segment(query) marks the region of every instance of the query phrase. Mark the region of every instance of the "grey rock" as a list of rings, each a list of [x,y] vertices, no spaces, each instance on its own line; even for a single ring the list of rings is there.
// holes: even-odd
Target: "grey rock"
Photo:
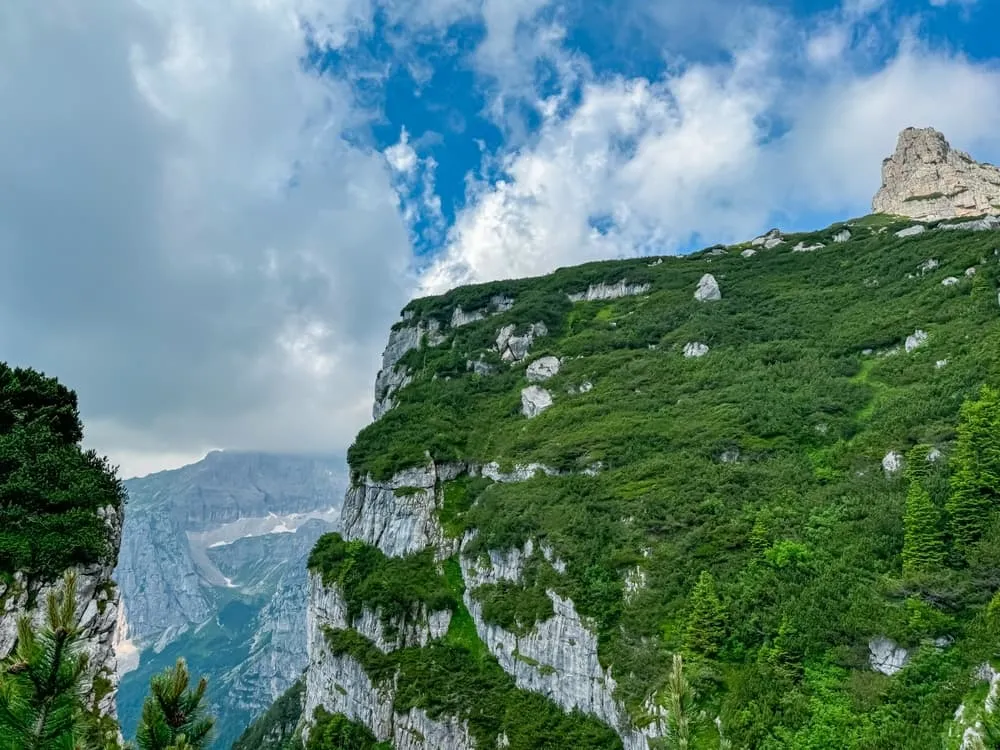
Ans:
[[[487,362],[480,359],[478,360],[467,360],[466,365],[467,369],[479,375],[490,375],[496,372],[496,368]]]
[[[529,364],[526,371],[526,377],[531,382],[540,382],[548,379],[558,374],[560,367],[560,362],[558,358],[553,356],[545,356],[534,361]]]
[[[525,359],[535,338],[547,335],[549,331],[543,322],[538,322],[530,325],[527,332],[519,336],[514,334],[517,328],[516,324],[508,324],[498,331],[496,342],[496,348],[505,362],[519,362]]]
[[[981,216],[1000,204],[1000,168],[976,162],[966,153],[953,149],[942,134],[932,128],[906,128],[900,133],[894,154],[882,162],[882,183],[872,202],[873,212],[902,215],[921,220],[928,220],[969,216]]]
[[[536,385],[532,385],[521,390],[522,414],[529,418],[533,418],[552,406],[553,402],[552,395],[547,390]]]
[[[914,225],[895,232],[895,236],[899,238],[905,238],[915,236],[921,234],[927,230],[926,226],[919,224]]]
[[[928,334],[924,331],[919,329],[906,338],[904,345],[905,351],[908,353],[913,351],[923,345],[928,340]]]
[[[646,293],[650,288],[649,283],[628,283],[625,279],[612,284],[604,282],[592,285],[584,292],[568,294],[569,299],[573,302],[616,299],[627,296],[632,296]]]
[[[741,257],[745,258],[749,258],[754,256],[758,252],[752,248],[747,248],[740,253]]]
[[[785,241],[781,238],[768,238],[764,243],[764,249],[772,249]]]
[[[902,454],[894,450],[887,453],[882,460],[882,465],[884,473],[888,476],[893,476],[897,474],[902,470],[904,461]]]
[[[801,241],[792,248],[792,252],[813,252],[826,246],[822,243],[815,243],[807,246],[804,241]]]
[[[684,346],[683,355],[686,358],[698,358],[706,355],[709,351],[709,347],[703,343],[697,342],[689,342]]]
[[[939,225],[938,229],[947,230],[987,231],[1000,229],[1000,216],[990,215],[982,219],[956,223]]]
[[[886,675],[891,676],[897,673],[905,666],[909,659],[908,651],[884,636],[879,636],[869,641],[869,663],[874,670]]]
[[[76,576],[75,619],[82,632],[82,651],[89,657],[83,683],[88,706],[106,716],[115,717],[118,682],[118,673],[115,647],[119,638],[118,634],[120,594],[112,579],[114,556],[119,548],[122,530],[122,512],[111,505],[97,510],[97,514],[104,521],[107,543],[113,554],[107,558],[88,565],[76,566],[70,569]],[[0,591],[0,658],[5,658],[16,646],[18,621],[25,615],[36,628],[45,621],[45,611],[50,593],[62,590],[62,577],[54,581],[37,579],[16,571],[11,582]],[[97,691],[97,680],[109,682],[111,691]]]
[[[472,311],[467,313],[459,306],[454,309],[450,323],[450,326],[454,328],[463,326],[483,319],[486,315],[481,311]]]
[[[945,367],[948,363],[948,359],[944,359],[940,360],[937,360],[934,366],[938,369]]]
[[[941,284],[946,287],[951,286],[957,285],[959,283],[959,279],[953,276],[949,276],[942,280]]]
[[[834,243],[841,243],[846,242],[850,240],[852,236],[851,232],[847,229],[843,229],[834,235],[832,239]]]
[[[715,277],[710,274],[704,274],[699,281],[697,288],[694,294],[695,299],[701,301],[713,301],[722,299],[721,291]]]
[[[422,340],[426,335],[428,345],[436,346],[443,342],[444,336],[439,332],[440,324],[434,319],[426,322],[420,322],[415,326],[407,325],[394,328],[391,332],[382,356],[382,367],[376,378],[373,416],[376,420],[394,406],[394,396],[396,392],[410,382],[410,376],[406,369],[396,365],[407,352],[420,346]]]
[[[964,272],[965,276],[969,278],[973,277],[976,273],[977,269],[974,267],[969,267]]]
[[[940,265],[937,259],[932,258],[923,262],[918,268],[922,275],[929,272],[937,269]]]
[[[766,233],[751,240],[751,246],[763,246],[768,247],[768,241],[772,242],[776,240],[780,243],[782,240],[782,236],[780,230],[776,228],[773,228]],[[771,245],[772,248],[775,245]]]

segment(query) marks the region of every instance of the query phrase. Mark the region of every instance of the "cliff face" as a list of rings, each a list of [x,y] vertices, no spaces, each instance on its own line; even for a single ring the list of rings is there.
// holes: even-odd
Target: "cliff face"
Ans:
[[[71,568],[76,575],[77,589],[77,616],[83,631],[84,648],[88,656],[87,680],[91,707],[106,716],[116,718],[116,700],[118,685],[118,672],[116,654],[119,638],[120,604],[119,591],[112,577],[122,532],[122,510],[109,505],[97,511],[104,523],[109,554],[105,559]],[[45,620],[44,606],[50,592],[62,586],[62,580],[51,581],[17,572],[9,583],[0,582],[0,658],[7,656],[16,644],[18,619],[26,612],[39,625]]]
[[[150,676],[184,655],[193,669],[209,677],[211,705],[221,719],[217,747],[228,747],[249,720],[264,710],[299,678],[305,665],[306,562],[310,549],[321,535],[336,528],[346,479],[344,463],[336,458],[234,452],[214,452],[196,464],[126,482],[131,498],[116,575],[124,602],[123,624],[127,637],[118,647],[123,672],[121,718],[126,737],[134,730]]]
[[[999,369],[996,236],[990,219],[939,225],[874,216],[815,232],[787,236],[776,230],[758,240],[687,256],[591,264],[535,279],[465,288],[410,304],[391,334],[376,388],[376,421],[360,433],[348,456],[352,475],[343,506],[342,534],[322,537],[310,557],[303,733],[308,736],[321,709],[367,727],[376,740],[409,749],[577,747],[646,750],[667,733],[671,658],[680,651],[709,722],[697,730],[711,743],[728,736],[735,746],[793,748],[845,736],[845,746],[867,746],[861,732],[900,748],[927,747],[945,733],[960,739],[953,709],[963,690],[975,691],[982,657],[974,637],[899,571],[907,497],[916,482],[944,509],[960,408]],[[918,682],[941,701],[924,715],[906,714]],[[974,617],[982,601],[959,598],[961,617]],[[915,662],[923,665],[916,683],[905,677]]]
[[[931,128],[907,128],[901,132],[894,154],[882,163],[882,185],[873,200],[872,208],[876,212],[900,215],[922,220],[932,220],[1000,213],[1000,169],[992,165],[977,162],[966,153],[952,149],[943,134]]]

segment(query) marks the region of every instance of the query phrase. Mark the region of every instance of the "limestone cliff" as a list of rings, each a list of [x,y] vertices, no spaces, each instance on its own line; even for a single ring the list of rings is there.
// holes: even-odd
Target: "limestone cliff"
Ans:
[[[343,504],[341,533],[323,536],[310,556],[306,637],[308,660],[299,730],[308,738],[332,716],[365,726],[376,741],[409,750],[574,747],[592,750],[651,750],[668,734],[675,655],[684,654],[704,746],[791,748],[829,746],[922,749],[968,732],[952,715],[964,695],[971,722],[985,699],[979,638],[962,623],[982,620],[985,594],[959,594],[943,608],[933,581],[960,579],[976,590],[969,570],[994,571],[1000,514],[967,564],[908,579],[914,521],[903,521],[920,488],[931,497],[926,526],[934,565],[947,568],[944,531],[960,423],[974,409],[993,409],[1000,424],[1000,397],[980,389],[1000,372],[996,235],[1000,222],[990,218],[918,224],[907,218],[876,214],[803,234],[780,232],[682,257],[641,258],[562,269],[548,276],[468,287],[410,303],[391,334],[376,388],[375,420],[359,433],[349,453],[350,481]]]
[[[122,533],[122,510],[110,505],[97,511],[104,522],[109,553],[104,559],[71,568],[76,575],[77,616],[83,631],[84,652],[88,654],[87,684],[91,707],[110,717],[116,717],[116,699],[119,680],[116,653],[119,641],[120,605],[119,590],[112,578]],[[7,656],[16,644],[18,619],[27,613],[34,623],[42,624],[44,617],[44,606],[50,591],[63,585],[61,579],[54,581],[17,572],[9,583],[0,582],[0,658]]]
[[[966,153],[953,149],[943,134],[931,128],[905,128],[900,134],[894,154],[882,162],[882,184],[872,202],[873,212],[901,215],[921,220],[932,220],[1000,213],[1000,169],[990,164],[979,163]]]

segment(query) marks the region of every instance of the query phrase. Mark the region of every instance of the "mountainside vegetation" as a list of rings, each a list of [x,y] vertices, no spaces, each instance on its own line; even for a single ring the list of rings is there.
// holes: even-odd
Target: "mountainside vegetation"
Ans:
[[[68,567],[118,555],[116,550],[109,549],[106,525],[97,510],[109,506],[120,508],[126,496],[122,484],[105,458],[80,446],[83,435],[76,394],[56,380],[32,369],[14,368],[0,362],[0,577],[9,581],[14,572],[53,581]]]
[[[776,247],[737,245],[684,256],[593,263],[538,278],[478,285],[410,303],[399,326],[437,326],[441,341],[424,341],[400,360],[413,379],[396,394],[396,406],[359,434],[348,455],[354,481],[385,481],[409,467],[461,462],[470,467],[497,462],[502,472],[534,463],[546,467],[525,482],[494,482],[470,470],[442,487],[440,526],[472,556],[533,546],[518,583],[491,584],[471,592],[487,621],[522,635],[553,614],[550,592],[571,601],[597,634],[600,660],[616,680],[615,695],[639,727],[652,720],[651,706],[669,707],[672,683],[680,685],[675,657],[683,654],[685,680],[701,711],[718,718],[724,740],[736,748],[958,748],[955,709],[986,697],[977,669],[999,656],[1000,628],[1000,324],[997,233],[937,229],[897,238],[913,221],[873,215],[815,233],[789,235]],[[453,612],[447,636],[426,646],[383,654],[355,631],[327,631],[331,649],[356,656],[372,679],[397,677],[396,711],[414,708],[467,720],[479,747],[491,747],[505,733],[511,749],[621,746],[617,735],[591,716],[565,713],[547,699],[518,689],[481,642],[462,599],[464,584],[457,556],[436,563],[430,551],[399,559],[334,535],[320,540],[309,566],[342,589],[351,611],[379,610],[388,623],[417,604]],[[560,358],[559,373],[542,383],[554,404],[529,420],[521,411],[526,366],[543,355]],[[499,328],[515,324],[518,334],[539,321],[545,327],[522,362],[503,362],[495,344]],[[891,676],[872,669],[870,643],[881,637],[906,650],[905,666]],[[567,295],[622,281],[649,287],[632,297],[574,302]],[[511,309],[461,327],[450,326],[454,309],[482,310],[496,294],[514,299]],[[720,284],[722,299],[699,302],[693,294],[701,276],[711,273]],[[719,747],[718,731],[693,732],[690,747]],[[692,341],[708,346],[705,356],[683,356]]]

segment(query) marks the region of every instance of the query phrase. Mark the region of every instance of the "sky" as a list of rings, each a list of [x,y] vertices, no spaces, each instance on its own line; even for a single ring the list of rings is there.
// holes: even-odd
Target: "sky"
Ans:
[[[54,375],[78,393],[88,445],[109,456],[126,478],[187,463],[216,448],[342,453],[370,418],[374,379],[390,326],[409,299],[470,282],[534,275],[593,259],[687,252],[714,243],[743,241],[773,226],[795,232],[868,213],[882,164],[903,126],[933,126],[981,161],[1000,162],[1000,46],[995,43],[1000,4],[989,0],[874,0],[749,2],[745,0],[123,0],[4,0],[0,13],[0,360]]]

